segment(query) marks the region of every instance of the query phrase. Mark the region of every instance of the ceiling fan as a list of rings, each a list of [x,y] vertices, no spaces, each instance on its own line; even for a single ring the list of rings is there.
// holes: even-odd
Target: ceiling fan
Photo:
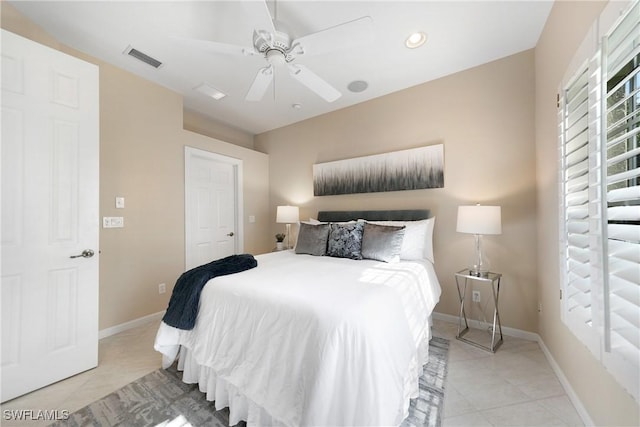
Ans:
[[[210,52],[241,55],[262,55],[268,64],[259,69],[245,97],[246,101],[260,101],[273,81],[276,70],[286,67],[288,74],[329,103],[337,100],[342,94],[335,88],[308,68],[296,61],[299,57],[326,53],[340,49],[349,48],[369,42],[373,38],[371,17],[366,16],[294,39],[281,28],[281,24],[272,16],[265,1],[242,0],[242,4],[249,18],[254,23],[253,46],[245,47],[212,41],[189,39],[188,42]]]

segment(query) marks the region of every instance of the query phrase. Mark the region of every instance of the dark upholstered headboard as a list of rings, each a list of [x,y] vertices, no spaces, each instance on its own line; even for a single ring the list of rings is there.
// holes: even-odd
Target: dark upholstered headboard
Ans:
[[[412,210],[384,210],[376,211],[372,210],[352,211],[319,211],[317,220],[324,222],[339,222],[362,219],[373,221],[409,221],[420,220],[429,218],[430,211],[427,209],[416,209]]]

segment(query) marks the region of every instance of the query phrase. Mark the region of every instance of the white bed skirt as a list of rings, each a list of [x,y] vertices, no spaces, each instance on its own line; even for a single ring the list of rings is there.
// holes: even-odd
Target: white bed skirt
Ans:
[[[267,410],[238,391],[236,387],[217,375],[213,368],[200,365],[192,358],[188,349],[181,347],[177,369],[183,371],[183,382],[190,384],[197,383],[201,392],[205,393],[207,401],[215,401],[215,410],[221,410],[228,407],[230,412],[229,417],[229,425],[233,426],[242,421],[246,421],[247,426],[283,426],[283,424],[273,419]]]
[[[198,384],[199,390],[206,395],[206,400],[215,402],[215,410],[221,410],[228,407],[230,412],[229,417],[229,425],[232,426],[241,421],[245,421],[248,427],[281,426],[287,425],[269,415],[269,411],[243,394],[233,385],[219,376],[213,368],[199,364],[192,355],[188,348],[182,346],[179,351],[177,369],[183,372],[183,382],[189,384]],[[424,339],[418,350],[419,360],[412,361],[405,386],[404,414],[405,419],[408,415],[410,399],[418,397],[419,387],[419,378],[422,374],[423,367],[428,361],[428,344],[431,337],[431,328],[428,327],[429,336]],[[168,361],[165,354],[165,369]],[[163,323],[161,327],[171,328]],[[431,317],[428,322],[431,324]]]

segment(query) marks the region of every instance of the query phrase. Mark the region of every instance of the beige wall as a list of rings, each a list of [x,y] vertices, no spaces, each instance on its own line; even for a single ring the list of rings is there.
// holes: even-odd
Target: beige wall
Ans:
[[[264,229],[268,216],[268,156],[260,153],[187,131],[182,129],[182,96],[117,68],[103,65],[100,70],[101,106],[101,182],[100,195],[102,216],[125,215],[125,229],[101,230],[100,296],[101,328],[165,309],[168,297],[176,279],[184,270],[184,146],[195,147],[243,160],[244,216],[256,215],[256,223],[244,222],[244,248],[246,252],[259,253],[270,249],[270,240]],[[125,210],[114,209],[115,196],[125,196],[126,206]],[[167,283],[167,294],[158,295],[158,283]]]
[[[183,125],[184,129],[217,139],[225,141],[251,149],[254,149],[254,135],[248,132],[226,125],[198,112],[185,109],[183,113]]]
[[[601,426],[640,425],[640,409],[631,396],[620,387],[604,368],[564,325],[560,318],[558,234],[559,206],[556,119],[556,96],[559,84],[575,52],[585,36],[588,29],[605,6],[607,2],[592,2],[564,1],[555,3],[535,51],[536,69],[536,137],[538,211],[538,249],[539,295],[544,308],[539,320],[539,333],[586,408],[595,424]]]
[[[132,74],[61,45],[18,13],[11,5],[2,2],[2,27],[6,29],[94,63],[100,67],[100,216],[124,216],[126,226],[122,229],[100,229],[100,330],[164,310],[176,279],[184,270],[184,146],[192,146],[243,160],[245,233],[244,248],[246,252],[259,253],[267,251],[273,246],[266,230],[270,219],[268,201],[268,155],[184,130],[182,96]],[[125,210],[115,210],[115,196],[125,196]],[[167,294],[158,295],[158,283],[167,283]],[[246,219],[250,215],[256,216],[256,222],[250,224]]]
[[[270,165],[272,235],[283,226],[275,224],[276,206],[282,204],[300,205],[302,219],[317,215],[317,210],[419,208],[430,208],[436,217],[434,244],[437,272],[444,292],[436,311],[453,315],[458,313],[458,305],[453,274],[470,263],[473,256],[473,236],[455,232],[457,207],[462,204],[496,204],[502,206],[503,235],[487,236],[484,242],[493,269],[505,273],[501,294],[501,312],[503,325],[529,331],[537,331],[536,214],[534,128],[534,70],[533,51],[527,51],[501,60],[332,113],[258,135],[255,139],[256,149],[270,154]],[[445,162],[445,188],[435,189],[351,195],[313,197],[312,165],[316,163],[382,153],[440,143],[444,144]]]

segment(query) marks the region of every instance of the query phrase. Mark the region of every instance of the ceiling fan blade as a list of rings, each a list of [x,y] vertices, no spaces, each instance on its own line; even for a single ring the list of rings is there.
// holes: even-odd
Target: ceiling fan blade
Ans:
[[[373,41],[372,17],[365,16],[355,20],[334,26],[318,32],[303,36],[293,41],[292,45],[299,44],[303,50],[305,55],[311,55],[322,54],[337,50],[356,47]]]
[[[328,102],[332,102],[341,97],[341,93],[328,83],[303,65],[297,64],[289,64],[288,66],[290,74],[301,83]]]
[[[257,74],[245,98],[248,101],[260,101],[273,80],[274,76],[274,70],[272,65],[268,66],[260,69]]]
[[[268,8],[266,0],[259,1],[253,0],[242,0],[242,5],[247,17],[247,21],[253,25],[255,30],[262,30],[274,34],[275,32],[275,28],[272,16]]]
[[[171,37],[174,39],[185,45],[198,50],[214,54],[237,55],[256,55],[258,54],[253,47],[245,47],[229,44],[205,40],[177,37]]]

